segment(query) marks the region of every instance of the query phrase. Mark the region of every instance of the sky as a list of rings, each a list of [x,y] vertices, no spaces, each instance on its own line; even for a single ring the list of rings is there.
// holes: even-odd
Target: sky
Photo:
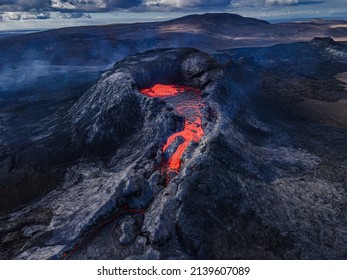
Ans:
[[[284,21],[293,19],[314,18],[326,18],[330,17],[347,19],[347,0],[231,0],[214,0],[210,1],[202,0],[0,0],[0,30],[48,29],[66,26],[117,23],[123,23],[164,20],[175,18],[193,13],[198,14],[209,12],[226,12],[237,13],[244,16],[248,16],[273,21],[279,20]]]

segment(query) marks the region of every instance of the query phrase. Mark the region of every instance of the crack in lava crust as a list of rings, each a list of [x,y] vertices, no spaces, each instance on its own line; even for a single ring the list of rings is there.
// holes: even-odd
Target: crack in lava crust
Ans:
[[[204,106],[204,105],[201,99],[201,91],[187,86],[175,85],[166,85],[158,84],[153,87],[139,90],[141,93],[149,97],[155,97],[163,99],[174,108],[175,111],[185,118],[183,130],[172,134],[168,139],[162,150],[164,152],[181,138],[183,139],[174,152],[165,164],[163,168],[164,172],[168,174],[171,172],[178,173],[180,169],[182,156],[191,142],[193,141],[198,143],[204,135],[204,132],[202,128],[202,117],[201,110]]]

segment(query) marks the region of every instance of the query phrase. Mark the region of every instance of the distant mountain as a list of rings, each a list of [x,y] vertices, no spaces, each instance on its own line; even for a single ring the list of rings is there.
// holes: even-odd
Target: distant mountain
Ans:
[[[214,14],[192,15],[165,22],[108,25],[66,28],[26,35],[0,39],[0,64],[4,67],[10,64],[26,63],[35,60],[43,61],[48,64],[89,66],[102,65],[109,65],[122,59],[126,56],[136,53],[158,48],[181,47],[192,47],[210,53],[222,49],[250,46],[268,46],[282,43],[302,41],[308,41],[317,36],[330,36],[337,40],[344,40],[347,36],[347,21],[335,21],[271,24],[265,21],[244,17],[234,14]]]
[[[214,26],[214,27],[222,25],[243,26],[253,26],[270,25],[270,23],[266,21],[248,17],[244,17],[240,15],[236,14],[228,13],[207,13],[200,15],[190,15],[168,21],[169,24],[175,23],[196,24],[196,23],[207,26]]]

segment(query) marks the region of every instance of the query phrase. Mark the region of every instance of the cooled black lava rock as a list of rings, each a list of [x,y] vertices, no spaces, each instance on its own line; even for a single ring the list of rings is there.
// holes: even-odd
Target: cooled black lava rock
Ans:
[[[149,100],[138,93],[137,89],[157,83],[179,82],[184,83],[197,87],[205,87],[204,83],[209,83],[209,78],[200,76],[209,72],[214,73],[219,66],[212,58],[205,54],[189,49],[169,50],[158,52],[150,52],[141,56],[135,56],[117,64],[112,71],[107,73],[68,110],[60,112],[48,121],[43,121],[40,128],[35,131],[31,137],[18,140],[14,139],[2,148],[0,171],[0,210],[12,209],[41,195],[61,183],[66,169],[69,165],[86,160],[88,162],[105,158],[112,158],[120,146],[130,145],[143,147],[164,141],[169,132],[178,129],[182,122],[181,118],[168,110],[164,109],[163,102],[158,100]],[[152,124],[144,127],[147,122]]]
[[[24,177],[27,181],[20,184],[7,184],[2,188],[20,192],[29,204],[19,210],[10,212],[5,217],[15,227],[30,210],[45,205],[53,211],[51,224],[45,229],[40,231],[44,236],[43,246],[38,248],[23,247],[26,251],[20,257],[40,258],[50,253],[52,257],[62,256],[62,251],[70,249],[88,230],[93,230],[93,225],[125,207],[135,209],[147,208],[154,198],[166,185],[165,179],[160,174],[162,158],[161,148],[168,136],[182,127],[183,119],[172,111],[164,101],[149,98],[140,94],[139,89],[157,83],[179,83],[204,89],[223,77],[223,73],[218,63],[208,55],[192,49],[173,49],[155,51],[131,57],[116,64],[112,70],[104,74],[95,85],[67,110],[45,124],[37,137],[28,139],[21,150],[15,150],[7,157],[17,157],[23,159],[1,175],[13,178],[18,170],[24,168],[31,168],[41,184],[32,181],[33,175],[25,173]],[[33,196],[31,185],[36,184],[37,188],[42,188],[40,194],[48,188],[39,171],[42,165],[45,169],[45,175],[55,182],[54,190],[34,202],[30,202]],[[13,195],[4,195],[1,199],[11,204],[2,204],[3,209],[13,208],[24,201]],[[15,257],[19,250],[14,243],[14,248],[4,249],[3,255]],[[55,181],[49,175],[54,171],[62,175]],[[211,130],[213,125],[206,122],[206,131]],[[41,224],[32,223],[33,228]],[[30,241],[32,236],[25,238]]]
[[[336,147],[347,140],[347,132],[290,120],[269,110],[269,105],[259,101],[262,96],[250,91],[256,87],[243,86],[244,78],[234,82],[232,77],[238,67],[246,66],[258,80],[257,72],[252,70],[254,63],[259,68],[259,58],[241,60],[235,67],[223,67],[211,56],[192,49],[163,49],[135,55],[116,64],[111,71],[106,73],[67,111],[48,129],[53,132],[31,146],[43,147],[43,158],[48,155],[52,162],[66,162],[64,181],[42,198],[3,216],[0,230],[2,238],[1,258],[36,259],[55,258],[88,259],[329,259],[346,259],[346,191],[341,173],[330,177],[320,174],[325,162],[335,162],[331,157],[336,155]],[[168,136],[182,128],[182,119],[162,100],[141,95],[139,89],[151,86],[157,83],[185,84],[201,90],[205,108],[202,122],[205,134],[199,143],[189,147],[184,155],[181,171],[168,182],[161,174],[163,155],[160,151]],[[28,224],[22,221],[36,209],[45,209],[43,218]],[[316,149],[309,147],[307,137],[318,145]],[[339,163],[346,162],[346,156],[340,155]],[[317,46],[311,45],[309,51],[313,53]],[[313,138],[313,133],[320,134],[322,138]],[[58,146],[57,139],[61,139],[64,145]],[[322,151],[323,144],[320,139],[324,140],[325,155]],[[47,153],[54,148],[55,154]]]

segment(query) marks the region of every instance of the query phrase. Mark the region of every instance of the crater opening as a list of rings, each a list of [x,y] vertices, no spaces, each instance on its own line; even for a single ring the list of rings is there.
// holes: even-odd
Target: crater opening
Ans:
[[[178,174],[180,170],[182,162],[182,157],[191,142],[199,143],[200,139],[204,136],[204,131],[202,125],[202,110],[205,106],[200,95],[202,94],[200,90],[187,86],[182,85],[162,84],[156,84],[149,88],[145,88],[140,90],[141,93],[151,98],[157,98],[164,99],[166,103],[173,107],[175,112],[184,118],[184,125],[183,129],[170,135],[162,149],[163,153],[167,156],[167,160],[164,163],[162,169],[167,178],[171,178],[171,173]]]

